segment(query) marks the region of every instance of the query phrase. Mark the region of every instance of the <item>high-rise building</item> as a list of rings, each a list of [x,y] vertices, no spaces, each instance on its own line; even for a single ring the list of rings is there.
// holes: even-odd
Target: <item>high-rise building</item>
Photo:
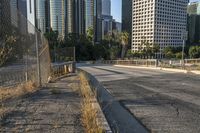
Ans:
[[[17,7],[17,0],[10,0],[10,5],[11,9],[10,7],[11,18],[11,22],[13,26],[18,27],[18,20]]]
[[[50,0],[50,25],[53,31],[57,31],[59,35],[59,36],[62,40],[65,36],[66,28],[65,30],[66,24],[66,1],[64,0]]]
[[[151,45],[157,44],[160,46],[160,50],[162,50],[166,47],[168,46],[177,47],[182,46],[183,42],[182,37],[184,32],[185,35],[187,24],[187,6],[189,1],[187,0],[149,0],[145,1],[137,0],[133,0],[132,6],[133,4],[132,19],[132,50],[134,51],[138,51],[145,47],[142,42],[144,41],[148,41]]]
[[[95,28],[95,33],[94,31],[95,35],[95,39],[94,37],[95,40],[93,40],[97,43],[99,43],[102,39],[102,1],[100,0],[94,0],[94,10],[95,24],[94,22]]]
[[[47,20],[46,15],[46,7],[45,9],[46,5],[45,7],[46,1],[47,0],[36,0],[35,3],[35,10],[36,14],[35,12],[36,16],[36,26],[40,31],[44,33],[45,31],[46,33],[46,26],[47,28],[46,23]]]
[[[111,0],[102,0],[102,15],[105,15],[110,16],[111,14]]]
[[[28,0],[27,3],[27,18],[28,22],[27,23],[28,31],[29,33],[33,33],[34,35],[35,31],[35,27],[34,29],[35,25],[35,21],[36,23],[35,18],[35,1],[33,0]]]
[[[112,26],[113,27],[112,25],[113,21],[113,17],[109,15],[102,15],[102,39],[105,39],[105,36],[112,32],[112,28],[113,30]]]
[[[1,31],[0,33],[0,37],[7,35],[5,34],[11,32],[11,27],[10,29],[11,25],[11,12],[10,7],[11,9],[10,2],[9,0],[0,0],[0,27]]]
[[[128,32],[131,37],[132,34],[132,1],[134,0],[122,0],[122,31]]]
[[[18,22],[19,27],[18,25],[18,27],[20,31],[20,33],[26,35],[27,33],[27,1],[25,0],[17,0],[17,9],[19,21]]]
[[[112,25],[113,17],[111,15],[111,0],[102,0],[102,38],[103,40],[105,36],[112,32]]]
[[[73,8],[74,4],[74,0],[67,0],[66,3],[67,1],[66,12],[66,33],[72,33],[73,31],[74,20],[73,22],[74,11]]]
[[[102,37],[102,1],[100,0],[85,0],[85,34],[89,28],[92,28],[94,31],[94,42],[99,43],[97,42],[101,41]]]
[[[35,26],[35,0],[27,0],[27,18],[30,23],[34,26]]]
[[[73,32],[79,34],[84,34],[85,32],[85,24],[84,17],[85,19],[84,14],[84,6],[85,8],[84,0],[74,0],[74,7],[73,5],[74,11],[74,15],[73,13],[74,21]]]
[[[20,13],[26,18],[27,18],[27,0],[17,0],[17,7]]]
[[[50,27],[50,2],[51,1],[47,0],[45,2],[45,10],[46,24],[46,32],[49,32],[51,28]]]
[[[200,2],[192,2],[194,3],[189,3],[187,11],[188,15],[188,40],[190,44],[193,43],[198,43],[200,39]]]
[[[89,28],[93,28],[94,30],[94,0],[85,0],[85,28],[86,32],[85,30],[86,33]]]
[[[112,22],[112,30],[116,30],[118,32],[122,32],[122,24],[121,23],[114,20]]]

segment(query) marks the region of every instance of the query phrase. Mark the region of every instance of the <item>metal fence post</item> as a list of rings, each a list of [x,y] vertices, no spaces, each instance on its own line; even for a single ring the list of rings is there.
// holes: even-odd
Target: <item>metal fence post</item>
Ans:
[[[25,77],[27,83],[28,80],[28,53],[26,53],[26,68]],[[27,52],[28,52],[28,51],[27,50]]]
[[[35,39],[36,43],[35,41],[36,46],[36,50],[37,62],[37,75],[38,81],[38,85],[41,86],[41,78],[40,65],[39,52],[38,39],[37,32],[35,31],[36,32],[35,35]]]

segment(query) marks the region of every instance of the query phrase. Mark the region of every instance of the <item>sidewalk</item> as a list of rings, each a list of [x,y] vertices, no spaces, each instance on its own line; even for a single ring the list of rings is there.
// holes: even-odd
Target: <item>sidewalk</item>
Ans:
[[[47,87],[40,90],[35,93],[30,95],[25,98],[17,99],[19,100],[11,101],[17,106],[6,118],[1,121],[1,125],[0,132],[18,132],[41,133],[80,133],[84,132],[83,128],[81,124],[81,113],[80,108],[81,98],[79,94],[79,81],[77,75],[72,75],[58,81],[55,83],[51,83],[47,85]]]
[[[132,68],[141,69],[139,68],[144,69],[159,70],[167,71],[172,72],[183,73],[187,74],[188,73],[199,75],[200,75],[200,71],[196,70],[198,71],[190,71],[181,69],[169,68],[158,67],[154,67],[148,66],[150,67],[144,66],[137,66],[123,65],[113,65],[117,67],[128,68]]]

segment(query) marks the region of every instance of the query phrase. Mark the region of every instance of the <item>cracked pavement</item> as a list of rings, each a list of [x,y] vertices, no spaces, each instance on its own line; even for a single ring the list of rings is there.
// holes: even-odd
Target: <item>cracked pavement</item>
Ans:
[[[84,132],[83,128],[81,124],[81,110],[80,112],[81,97],[79,94],[79,81],[77,75],[71,75],[62,79],[61,79],[55,83],[51,83],[46,86],[48,87],[43,88],[35,93],[16,100],[6,105],[11,106],[15,105],[15,108],[9,114],[1,123],[1,128],[0,132],[6,132],[10,133],[15,132],[22,133],[26,132],[31,133],[65,133],[63,132],[72,133],[80,133]]]
[[[190,74],[186,74],[174,72],[170,72],[159,70],[151,70],[139,68],[123,68],[107,65],[81,65],[80,68],[90,73],[97,78],[116,100],[118,100],[122,106],[128,110],[132,115],[153,133],[199,133],[200,131],[200,76]]]

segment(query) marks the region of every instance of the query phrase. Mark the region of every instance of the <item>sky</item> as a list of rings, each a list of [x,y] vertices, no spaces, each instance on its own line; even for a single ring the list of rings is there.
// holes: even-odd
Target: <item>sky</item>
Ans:
[[[111,13],[114,19],[116,19],[117,22],[121,22],[121,10],[122,12],[121,7],[122,9],[121,3],[122,5],[121,0],[111,0]],[[200,0],[190,0],[190,2],[200,1]]]
[[[113,17],[117,22],[121,22],[121,8],[122,8],[121,4],[121,0],[111,0],[111,13]]]
[[[190,0],[190,2],[193,2],[200,1],[200,0]]]

